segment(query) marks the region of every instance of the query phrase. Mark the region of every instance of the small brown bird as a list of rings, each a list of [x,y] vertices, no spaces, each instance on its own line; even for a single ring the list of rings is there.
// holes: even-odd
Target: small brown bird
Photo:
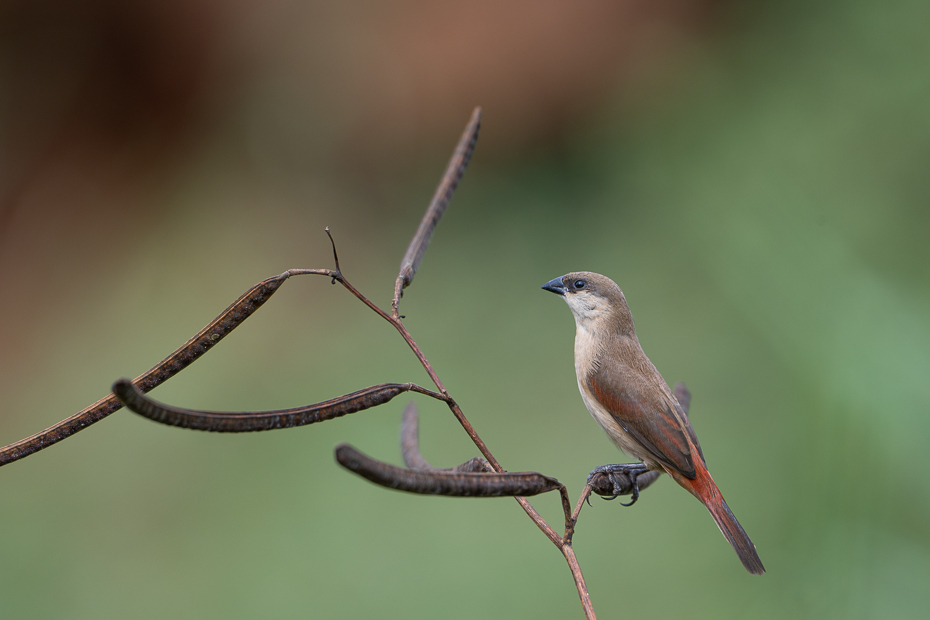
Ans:
[[[618,448],[642,462],[642,464],[601,466],[591,473],[625,473],[633,484],[633,503],[639,495],[635,477],[652,470],[666,472],[706,506],[726,539],[730,542],[746,569],[753,574],[763,574],[765,570],[753,544],[729,508],[707,469],[699,443],[684,411],[663,378],[642,350],[634,329],[633,319],[622,291],[610,278],[592,272],[573,272],[547,282],[542,288],[562,296],[569,306],[577,323],[574,352],[576,376],[583,401],[590,413]]]

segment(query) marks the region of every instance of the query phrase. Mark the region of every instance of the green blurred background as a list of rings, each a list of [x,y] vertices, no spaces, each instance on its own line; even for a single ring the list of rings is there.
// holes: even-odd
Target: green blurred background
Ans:
[[[324,226],[332,227],[346,275],[378,304],[388,306],[398,263],[471,110],[482,104],[485,118],[476,155],[402,304],[409,328],[479,432],[506,468],[556,475],[576,498],[590,468],[622,459],[583,408],[572,366],[573,320],[564,304],[538,287],[570,270],[593,270],[612,276],[626,292],[644,348],[670,383],[684,379],[694,394],[691,416],[715,478],[761,553],[768,575],[748,576],[701,506],[667,479],[653,486],[633,509],[598,500],[583,511],[574,544],[600,617],[795,618],[924,618],[930,601],[930,387],[930,71],[930,5],[919,1],[742,3],[718,1],[383,3],[31,0],[0,6],[0,444],[10,443],[47,427],[106,394],[113,380],[148,370],[255,282],[291,267],[332,267]],[[0,614],[12,618],[582,617],[566,562],[512,501],[426,498],[381,490],[337,467],[331,449],[341,441],[396,464],[402,397],[381,408],[318,426],[253,435],[223,436],[165,428],[123,411],[59,445],[0,470]],[[278,408],[314,402],[384,381],[429,381],[395,332],[338,286],[307,277],[291,281],[263,309],[201,361],[153,393],[180,406],[226,410]],[[461,462],[477,454],[446,408],[420,398],[423,454],[438,467]],[[533,502],[553,524],[561,519],[556,495]]]

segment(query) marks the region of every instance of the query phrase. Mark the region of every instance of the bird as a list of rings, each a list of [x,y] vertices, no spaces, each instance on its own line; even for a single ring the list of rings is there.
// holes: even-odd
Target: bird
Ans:
[[[728,506],[708,470],[699,442],[685,412],[659,372],[643,351],[635,332],[633,318],[623,292],[613,280],[600,274],[582,271],[570,273],[547,282],[542,288],[562,297],[570,308],[576,323],[574,358],[577,381],[583,402],[596,421],[618,448],[641,463],[600,466],[591,473],[626,474],[632,485],[633,504],[640,493],[635,478],[651,471],[665,472],[704,504],[724,536],[731,544],[746,570],[753,574],[763,574],[765,570],[754,545]],[[614,494],[621,492],[615,481]]]

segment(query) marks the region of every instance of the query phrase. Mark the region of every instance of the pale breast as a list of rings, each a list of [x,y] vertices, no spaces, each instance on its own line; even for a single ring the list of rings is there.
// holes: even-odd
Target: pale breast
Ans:
[[[617,420],[596,398],[586,384],[587,375],[597,364],[598,349],[592,334],[580,326],[576,329],[575,350],[575,361],[576,377],[580,393],[587,409],[617,447],[627,454],[642,461],[651,469],[663,469],[660,465],[653,460],[649,454],[627,431],[623,429]]]

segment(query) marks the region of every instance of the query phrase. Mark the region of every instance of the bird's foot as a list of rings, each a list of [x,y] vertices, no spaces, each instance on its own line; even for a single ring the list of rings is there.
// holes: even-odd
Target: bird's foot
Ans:
[[[640,487],[638,480],[639,476],[646,474],[651,471],[641,463],[633,464],[614,464],[602,465],[594,469],[589,475],[588,484],[592,486],[593,490],[607,500],[613,500],[622,495],[631,494],[631,501],[627,503],[620,502],[624,506],[631,506],[639,499]],[[647,484],[652,482],[655,477],[651,477]],[[609,485],[605,484],[609,480]]]

